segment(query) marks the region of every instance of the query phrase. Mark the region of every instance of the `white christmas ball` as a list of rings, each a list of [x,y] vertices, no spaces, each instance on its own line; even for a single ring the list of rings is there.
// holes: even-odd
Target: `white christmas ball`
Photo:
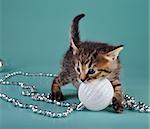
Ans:
[[[108,79],[104,79],[100,80],[101,79],[97,79],[90,82],[86,83],[81,83],[79,87],[78,94],[79,99],[81,102],[87,109],[95,111],[99,111],[105,109],[112,101],[112,99],[114,95],[114,90],[112,85]]]

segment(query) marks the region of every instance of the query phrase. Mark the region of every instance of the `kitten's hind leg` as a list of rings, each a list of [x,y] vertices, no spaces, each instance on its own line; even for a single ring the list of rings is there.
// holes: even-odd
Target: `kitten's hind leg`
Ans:
[[[51,88],[52,96],[52,100],[62,101],[66,99],[65,98],[62,93],[61,88],[61,86],[68,84],[70,81],[69,80],[66,72],[61,72],[61,74],[60,72],[58,76],[54,78]]]

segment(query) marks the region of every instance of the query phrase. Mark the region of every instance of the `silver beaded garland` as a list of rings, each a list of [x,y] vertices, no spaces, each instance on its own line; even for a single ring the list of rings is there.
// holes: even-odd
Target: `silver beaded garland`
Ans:
[[[4,93],[0,93],[0,98],[6,101],[11,103],[16,107],[27,109],[33,110],[31,111],[33,112],[42,115],[55,118],[65,117],[67,116],[74,110],[70,103],[66,102],[59,102],[55,100],[51,100],[51,94],[48,93],[47,96],[45,93],[41,93],[41,94],[37,92],[36,87],[31,85],[28,85],[22,82],[11,82],[6,80],[12,77],[17,75],[30,76],[40,76],[49,77],[53,77],[57,76],[56,74],[46,73],[30,73],[24,72],[18,71],[20,72],[13,72],[6,75],[1,79],[0,80],[0,84],[3,85],[17,85],[21,87],[23,89],[22,94],[24,96],[29,96],[34,100],[39,101],[43,101],[48,103],[52,103],[57,105],[59,106],[68,107],[67,110],[61,113],[59,111],[58,113],[44,110],[40,109],[39,109],[37,105],[21,103],[19,100],[9,97],[5,94]]]
[[[49,92],[47,95],[44,93],[38,93],[36,89],[36,86],[30,85],[28,85],[22,82],[14,82],[8,81],[8,79],[14,76],[20,75],[25,76],[32,76],[49,77],[54,77],[58,76],[56,74],[46,73],[32,73],[17,71],[19,72],[14,72],[7,74],[2,78],[0,80],[0,84],[3,85],[17,85],[21,87],[23,89],[22,94],[24,96],[28,96],[37,101],[43,101],[49,103],[55,104],[59,106],[66,107],[67,107],[67,110],[61,113],[62,112],[53,112],[45,110],[39,109],[37,105],[30,104],[26,104],[21,102],[17,99],[10,97],[5,94],[0,92],[0,97],[1,99],[10,103],[16,107],[27,109],[29,109],[34,113],[42,115],[49,117],[56,118],[66,117],[75,110],[80,111],[78,110],[82,110],[85,108],[81,103],[79,104],[71,104],[67,102],[60,102],[51,99],[51,95]],[[142,112],[150,112],[150,106],[147,105],[141,102],[136,102],[133,96],[125,95],[124,94],[124,99],[123,103],[125,108],[131,110]]]

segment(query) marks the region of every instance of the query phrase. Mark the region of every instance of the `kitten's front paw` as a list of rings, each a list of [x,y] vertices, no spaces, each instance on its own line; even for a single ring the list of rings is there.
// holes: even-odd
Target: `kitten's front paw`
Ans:
[[[54,92],[56,93],[52,93],[52,100],[63,101],[65,100],[65,98],[61,92]]]
[[[124,108],[124,106],[122,102],[123,102],[123,99],[115,97],[114,96],[112,101],[113,105],[113,109],[115,110],[115,112],[119,113],[123,112]]]

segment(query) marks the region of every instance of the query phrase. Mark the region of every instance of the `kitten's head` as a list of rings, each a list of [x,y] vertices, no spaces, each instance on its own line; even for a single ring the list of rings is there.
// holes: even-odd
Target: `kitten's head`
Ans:
[[[81,43],[80,40],[79,29],[78,25],[80,20],[81,19],[86,15],[84,14],[80,14],[75,17],[72,22],[70,34],[70,47],[75,58],[75,70],[78,76],[78,80],[79,79],[82,81],[88,81],[100,78],[105,78],[109,76],[115,69],[117,69],[119,62],[119,60],[117,59],[120,52],[123,48],[123,45],[122,45],[115,47],[105,44],[97,43],[93,43],[87,42]]]
[[[123,45],[122,45],[115,47],[102,44],[86,43],[80,43],[82,44],[78,46],[79,47],[73,46],[73,54],[75,57],[75,70],[77,74],[79,80],[80,80],[83,82],[85,82],[97,79],[107,78],[112,72],[118,68],[119,60],[118,61],[118,56],[120,52],[123,48]]]

